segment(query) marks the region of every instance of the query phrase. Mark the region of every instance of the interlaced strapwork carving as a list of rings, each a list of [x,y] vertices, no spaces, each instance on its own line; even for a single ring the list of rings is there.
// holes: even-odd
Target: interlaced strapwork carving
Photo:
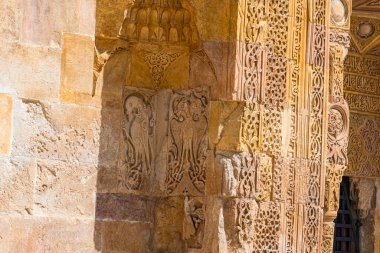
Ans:
[[[198,195],[204,193],[205,185],[207,139],[208,121],[208,92],[205,90],[192,90],[184,92],[177,92],[173,94],[171,101],[169,120],[169,139],[168,170],[166,180],[166,190],[168,194],[173,194]]]
[[[323,244],[322,253],[329,253],[333,252],[334,234],[334,222],[324,222],[323,227]]]
[[[266,40],[267,32],[268,27],[265,21],[269,11],[268,8],[268,0],[245,0],[245,5],[241,7],[244,11],[245,16],[243,20],[245,26],[244,33],[241,35],[245,38],[242,39],[248,43],[262,43]]]
[[[237,223],[238,237],[239,243],[245,247],[246,247],[250,248],[253,242],[254,234],[254,229],[256,225],[254,222],[255,216],[257,212],[257,205],[253,200],[245,199],[239,199],[237,205],[237,211],[238,209],[237,218]]]
[[[329,78],[330,86],[329,95],[333,97],[334,98],[341,98],[343,95],[343,51],[340,45],[335,47],[331,47],[330,50],[330,80]]]
[[[280,205],[277,203],[271,202],[268,202],[260,204],[258,213],[255,222],[254,233],[253,248],[252,252],[257,253],[265,252],[272,253],[279,252],[279,242],[280,220]]]
[[[160,85],[162,81],[163,75],[164,77],[164,72],[177,58],[181,56],[182,53],[176,52],[171,53],[169,52],[150,52],[144,51],[142,52],[143,58],[144,60],[149,67],[150,70],[152,75],[154,86],[154,88],[159,88]]]
[[[282,124],[281,113],[272,110],[264,109],[262,113],[263,118],[262,131],[262,138],[261,136],[262,147],[263,151],[267,152],[271,154],[279,154],[281,150],[282,141],[281,128]]]
[[[248,153],[243,153],[242,158],[239,170],[238,182],[239,186],[238,187],[238,195],[247,198],[254,198],[257,191],[257,175],[259,164],[258,158],[255,156],[253,156]]]
[[[319,242],[320,243],[319,239],[321,228],[321,212],[320,207],[311,204],[307,204],[305,207],[305,212],[306,220],[304,226],[304,243],[305,241],[303,253],[304,252],[310,253],[319,252],[320,246]]]
[[[261,118],[259,109],[255,110],[255,106],[256,105],[247,103],[246,108],[245,106],[244,111],[242,119],[242,129],[241,136],[243,147],[243,149],[251,153],[253,153],[258,150],[259,146],[261,122],[260,118]]]
[[[270,55],[268,58],[267,75],[267,81],[265,89],[265,94],[264,103],[266,107],[279,110],[284,110],[286,103],[286,88],[287,66],[287,60],[283,58]]]
[[[314,6],[312,6],[313,10],[313,20],[316,24],[325,25],[326,23],[326,12],[327,10],[326,5],[326,1],[315,0],[317,1],[312,1],[313,4],[314,2]]]
[[[259,46],[250,43],[246,43],[245,46],[244,60],[243,69],[243,100],[254,103],[262,99],[262,89],[264,89],[266,80],[266,64],[267,50],[265,47]]]

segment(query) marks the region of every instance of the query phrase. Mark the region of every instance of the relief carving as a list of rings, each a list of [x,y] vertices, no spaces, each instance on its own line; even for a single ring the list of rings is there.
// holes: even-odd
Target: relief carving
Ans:
[[[168,194],[203,195],[205,188],[206,155],[207,145],[208,115],[208,91],[199,89],[185,92],[177,92],[172,95],[169,119],[169,139],[168,170],[166,180],[166,190]]]
[[[347,154],[348,140],[349,123],[348,106],[346,102],[342,101],[334,104],[330,106],[328,121],[328,153],[327,157],[328,161],[332,164],[337,164],[346,165],[348,162]]]
[[[192,16],[190,11],[183,7],[183,2],[178,0],[156,1],[137,0],[127,8],[122,26],[119,32],[119,37],[125,40],[130,41],[155,42],[180,43],[193,43],[198,41],[197,33],[193,30]]]
[[[121,187],[130,190],[137,191],[142,190],[150,184],[149,179],[152,172],[153,162],[153,137],[155,124],[154,121],[154,109],[150,101],[152,95],[127,90],[125,96],[123,106],[124,116],[123,121],[123,152],[121,162],[121,173],[119,181]]]
[[[186,197],[184,206],[185,210],[184,225],[183,224],[184,232],[184,238],[187,244],[188,248],[195,248],[199,249],[202,248],[204,235],[205,217],[205,213],[203,201],[201,199],[193,198]]]
[[[157,52],[142,51],[141,53],[145,62],[149,67],[153,80],[153,87],[157,89],[159,88],[162,81],[164,75],[164,71],[178,58],[183,54],[179,52],[165,52],[161,51]]]

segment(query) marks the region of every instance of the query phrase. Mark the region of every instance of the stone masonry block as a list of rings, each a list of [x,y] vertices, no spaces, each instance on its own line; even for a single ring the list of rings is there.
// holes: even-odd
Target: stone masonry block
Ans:
[[[85,104],[89,103],[91,104],[95,102],[96,98],[93,98],[94,92],[93,74],[94,54],[94,40],[89,36],[85,36],[67,33],[64,33],[62,40],[62,53],[61,76],[61,100],[66,103],[72,103]]]
[[[10,151],[11,142],[12,134],[12,128],[13,102],[13,98],[10,96],[6,94],[1,94],[0,92],[0,155],[5,155],[9,153]]]

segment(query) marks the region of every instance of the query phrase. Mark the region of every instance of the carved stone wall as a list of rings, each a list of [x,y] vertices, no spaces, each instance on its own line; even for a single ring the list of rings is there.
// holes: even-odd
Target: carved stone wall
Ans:
[[[380,250],[379,246],[376,242],[380,237],[376,231],[380,220],[376,214],[379,202],[376,198],[376,178],[380,176],[380,162],[379,157],[380,147],[379,140],[380,134],[379,130],[380,116],[379,106],[380,84],[380,58],[377,49],[380,37],[379,30],[380,20],[364,13],[357,13],[351,17],[351,46],[344,64],[344,96],[350,108],[351,115],[350,120],[349,142],[348,149],[348,166],[344,174],[351,177],[351,195],[354,205],[353,207],[360,221],[359,238],[359,244],[360,252],[375,252]],[[377,2],[369,3],[361,1],[356,1],[355,7],[359,12],[375,10],[380,6]]]
[[[344,72],[364,71],[377,72],[377,62],[370,60],[366,68],[349,67],[353,53],[345,59],[350,42],[351,8],[350,0],[288,0],[123,0],[71,1],[59,4],[55,1],[42,0],[35,4],[28,0],[22,0],[22,18],[15,14],[7,19],[9,24],[17,23],[12,34],[0,24],[0,32],[4,32],[8,41],[4,43],[16,57],[8,57],[4,69],[16,69],[24,54],[34,60],[22,67],[22,76],[16,71],[4,72],[0,92],[0,114],[2,131],[0,135],[0,172],[6,179],[0,179],[0,244],[4,243],[7,252],[177,252],[267,252],[308,253],[331,252],[334,232],[333,221],[338,209],[340,180],[351,158],[348,143],[350,121],[356,122],[355,114],[350,117],[348,105],[352,105],[344,79]],[[366,132],[378,129],[376,121],[358,130],[370,137],[364,140],[371,143],[378,140]],[[38,43],[38,50],[24,48],[27,43]],[[20,232],[27,243],[18,244]],[[0,11],[18,7],[5,5]]]

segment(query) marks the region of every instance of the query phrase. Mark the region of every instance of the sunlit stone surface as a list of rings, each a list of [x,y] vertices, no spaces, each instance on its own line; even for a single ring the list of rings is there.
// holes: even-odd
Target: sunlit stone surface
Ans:
[[[352,14],[350,9],[376,11],[376,5],[359,0],[276,1],[272,0],[36,0],[10,0],[0,2],[0,48],[3,58],[0,64],[0,252],[11,253],[36,252],[183,253],[269,252],[274,253],[332,253],[334,238],[334,221],[339,210],[340,185],[343,175],[350,176],[355,202],[353,209],[363,223],[361,252],[380,252],[379,184],[380,144],[380,21],[369,15]]]

